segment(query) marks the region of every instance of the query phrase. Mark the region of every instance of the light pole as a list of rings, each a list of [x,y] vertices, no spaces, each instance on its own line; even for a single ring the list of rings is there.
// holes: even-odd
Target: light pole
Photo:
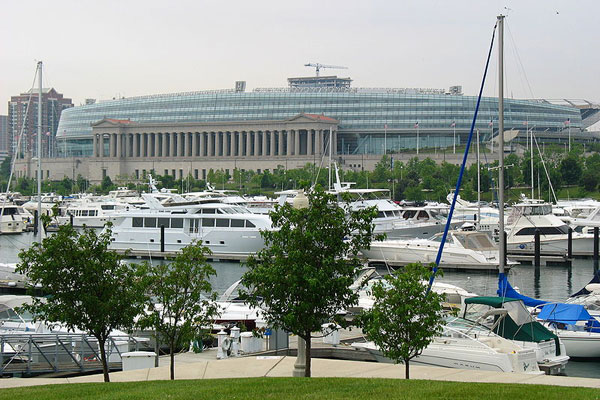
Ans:
[[[304,377],[306,373],[306,343],[304,339],[298,336],[298,343],[297,356],[293,371],[293,377]],[[297,190],[297,194],[293,201],[292,206],[296,209],[304,209],[309,207],[309,200],[304,193],[304,190]]]

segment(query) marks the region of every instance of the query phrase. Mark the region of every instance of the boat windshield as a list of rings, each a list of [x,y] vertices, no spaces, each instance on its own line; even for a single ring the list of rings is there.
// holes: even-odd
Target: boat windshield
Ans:
[[[219,209],[221,213],[228,214],[247,214],[251,213],[250,211],[243,207],[239,206],[233,206],[229,207],[224,207]]]
[[[552,213],[552,206],[549,204],[542,204],[540,205],[533,205],[523,206],[522,211],[523,215],[547,215]]]

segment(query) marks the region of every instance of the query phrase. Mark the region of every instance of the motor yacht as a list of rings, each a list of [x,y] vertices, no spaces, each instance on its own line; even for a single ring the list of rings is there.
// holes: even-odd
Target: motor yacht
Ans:
[[[563,341],[554,333],[547,329],[534,319],[521,300],[503,297],[482,297],[476,296],[465,299],[462,312],[462,318],[484,326],[506,339],[513,341],[521,347],[534,350],[540,368],[550,374],[562,374],[569,359],[568,352]]]
[[[75,227],[81,227],[85,226],[93,228],[101,228],[117,214],[122,211],[126,211],[135,207],[132,205],[116,201],[100,201],[84,200],[82,201],[73,203],[65,208],[65,216],[59,218],[60,224],[71,223]]]
[[[28,220],[22,207],[13,204],[7,203],[5,204],[0,202],[0,234],[16,234],[20,233],[24,231],[27,225]]]
[[[241,206],[219,202],[212,200],[205,202],[185,202],[162,204],[152,196],[144,193],[143,197],[149,205],[149,209],[124,211],[115,215],[113,224],[110,248],[123,251],[130,249],[137,252],[146,252],[157,255],[161,249],[161,226],[164,226],[164,252],[175,252],[195,241],[209,248],[214,256],[223,255],[235,256],[243,258],[258,251],[264,247],[264,242],[260,233],[260,229],[271,229],[271,221],[268,216],[256,214]]]
[[[424,349],[421,354],[411,360],[410,364],[477,370],[541,374],[536,359],[535,350],[522,348],[512,341],[505,339],[485,328],[455,317],[447,319],[441,334],[433,338],[432,342]],[[351,344],[353,348],[364,349],[373,355],[378,362],[394,362],[384,356],[377,346],[372,342],[355,342]]]
[[[559,218],[552,214],[552,205],[539,200],[525,200],[513,206],[512,211],[507,220],[507,228],[508,232],[506,245],[508,254],[521,254],[530,255],[534,253],[534,236],[537,229],[540,233],[540,252],[544,255],[566,255],[568,250],[568,225]],[[572,232],[572,255],[579,256],[591,256],[593,252],[593,235]]]
[[[482,232],[462,230],[453,230],[448,232],[441,260],[440,267],[448,269],[475,270],[497,270],[499,262],[499,252],[497,247],[493,242],[488,234]],[[370,262],[381,263],[391,266],[404,266],[411,263],[420,262],[426,264],[435,262],[443,235],[439,233],[428,239],[393,239],[381,241],[372,241],[370,249],[362,249],[361,252]],[[515,262],[507,262],[506,268],[510,268]]]

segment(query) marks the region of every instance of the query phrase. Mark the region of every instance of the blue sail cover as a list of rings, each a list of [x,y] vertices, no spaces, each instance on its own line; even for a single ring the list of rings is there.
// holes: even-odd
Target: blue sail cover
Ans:
[[[535,307],[549,303],[546,301],[540,300],[525,296],[516,291],[509,283],[507,277],[504,273],[499,273],[499,285],[497,293],[499,297],[508,297],[517,299],[522,300],[525,305],[531,307]]]

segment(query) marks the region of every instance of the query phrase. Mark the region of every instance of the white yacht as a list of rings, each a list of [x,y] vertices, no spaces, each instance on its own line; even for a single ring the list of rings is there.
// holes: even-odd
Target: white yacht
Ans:
[[[475,297],[466,298],[463,305],[462,318],[471,322],[485,326],[492,331],[501,336],[516,343],[521,347],[535,350],[538,366],[548,374],[562,374],[569,359],[568,351],[564,342],[555,334],[547,329],[534,319],[522,301],[518,299],[502,297]]]
[[[464,369],[506,372],[541,374],[536,359],[535,351],[531,349],[524,349],[513,342],[505,339],[495,334],[488,329],[458,318],[450,318],[446,322],[440,335],[435,337],[431,343],[420,354],[409,362],[414,365],[422,365]],[[354,342],[351,346],[364,349],[370,353],[380,362],[393,362],[384,356],[376,345],[372,342]]]
[[[211,250],[213,255],[229,256],[243,258],[258,251],[265,246],[259,230],[271,229],[271,221],[268,216],[256,214],[241,206],[211,201],[203,203],[197,202],[162,204],[152,196],[145,194],[143,196],[150,208],[142,210],[133,210],[122,212],[116,215],[113,222],[111,248],[123,251],[130,249],[138,253],[158,254],[161,249],[161,226],[164,226],[164,252],[176,252],[196,239]]]
[[[0,203],[0,234],[15,234],[20,233],[24,231],[26,227],[28,219],[22,207],[13,204],[5,203],[7,204]]]
[[[542,255],[567,255],[568,243],[568,226],[559,218],[552,214],[552,205],[539,200],[526,200],[513,206],[512,211],[507,221],[508,234],[506,247],[509,254],[523,254],[530,255],[534,253],[534,237],[537,228],[540,232],[540,249]],[[572,232],[572,254],[576,256],[591,256],[593,252],[593,235]]]
[[[483,270],[497,270],[499,262],[499,251],[488,234],[475,231],[453,230],[448,232],[441,261],[440,267],[448,269]],[[394,239],[382,241],[373,241],[369,250],[363,249],[362,253],[369,261],[384,263],[391,266],[404,266],[411,263],[420,262],[426,264],[435,262],[443,235],[439,233],[430,239]],[[515,263],[507,262],[506,268],[510,268]]]
[[[70,223],[72,215],[73,226],[77,227],[81,227],[85,226],[95,228],[101,228],[117,214],[122,211],[127,211],[135,206],[116,201],[100,201],[82,200],[84,201],[73,203],[65,208],[65,217],[59,218],[60,223]]]

